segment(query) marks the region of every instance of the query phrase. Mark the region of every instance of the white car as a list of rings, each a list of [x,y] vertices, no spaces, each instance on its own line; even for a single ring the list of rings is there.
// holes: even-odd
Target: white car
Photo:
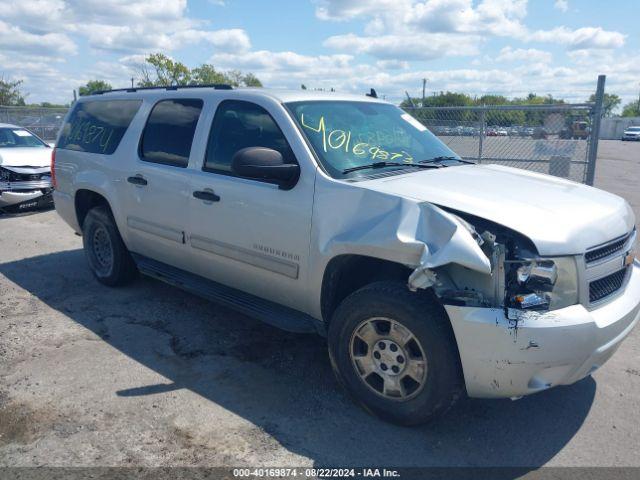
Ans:
[[[0,210],[16,212],[52,204],[50,164],[52,151],[50,146],[34,134],[23,127],[0,123]]]
[[[422,124],[396,106],[370,97],[295,90],[170,87],[107,92],[80,98],[66,119],[53,157],[56,211],[82,237],[88,265],[95,277],[106,286],[118,286],[134,280],[139,271],[291,331],[319,333],[328,337],[330,361],[339,381],[367,411],[401,424],[419,424],[447,410],[464,391],[471,397],[517,397],[576,382],[589,375],[609,359],[640,319],[640,267],[634,259],[635,217],[628,203],[616,195],[571,181],[504,166],[477,165],[460,158]]]
[[[632,126],[630,127],[629,127],[625,130],[621,139],[623,141],[640,141],[640,126]]]

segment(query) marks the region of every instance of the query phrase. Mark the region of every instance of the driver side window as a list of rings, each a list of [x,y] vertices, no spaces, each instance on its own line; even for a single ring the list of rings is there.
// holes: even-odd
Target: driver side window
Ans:
[[[274,149],[281,153],[285,163],[297,163],[290,147],[284,135],[273,119],[265,109],[251,102],[235,100],[224,100],[218,107],[211,127],[204,166],[203,170],[229,175],[234,175],[231,171],[232,158],[237,151],[247,147],[264,147]]]

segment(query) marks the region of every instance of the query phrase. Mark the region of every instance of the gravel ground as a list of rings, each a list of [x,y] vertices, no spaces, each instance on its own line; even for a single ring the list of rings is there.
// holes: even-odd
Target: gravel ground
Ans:
[[[399,428],[374,419],[352,404],[333,379],[322,338],[283,332],[156,281],[143,278],[123,289],[110,289],[94,282],[85,265],[80,239],[51,211],[29,215],[0,217],[0,466],[139,466],[178,465],[235,466],[379,465],[400,466],[640,466],[637,448],[640,443],[640,331],[635,331],[611,360],[590,379],[519,400],[462,400],[446,417],[424,428]],[[640,144],[602,141],[597,176],[599,186],[627,197],[640,217]]]

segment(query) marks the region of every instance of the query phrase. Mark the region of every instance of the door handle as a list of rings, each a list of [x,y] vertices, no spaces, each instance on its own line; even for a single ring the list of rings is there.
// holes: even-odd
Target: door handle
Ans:
[[[144,177],[140,176],[131,176],[127,178],[127,181],[132,184],[140,186],[144,186],[148,184],[147,180]]]
[[[214,192],[205,190],[203,191],[194,191],[193,193],[193,197],[208,202],[216,202],[220,201],[220,196],[216,195]]]

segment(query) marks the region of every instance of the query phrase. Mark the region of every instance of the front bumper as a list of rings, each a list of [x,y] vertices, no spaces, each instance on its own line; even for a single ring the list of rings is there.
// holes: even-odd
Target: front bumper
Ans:
[[[28,181],[0,181],[0,208],[3,208],[21,204],[25,204],[46,194],[50,193],[51,189],[51,182],[49,177],[44,179]]]
[[[547,389],[557,385],[571,384],[587,376],[601,366],[613,355],[624,338],[629,334],[640,319],[640,263],[636,262],[632,267],[631,275],[623,293],[607,303],[589,311],[583,305],[576,305],[545,313],[528,312],[516,320],[507,320],[503,309],[455,306],[446,305],[458,345],[468,396],[485,398],[518,397]]]

